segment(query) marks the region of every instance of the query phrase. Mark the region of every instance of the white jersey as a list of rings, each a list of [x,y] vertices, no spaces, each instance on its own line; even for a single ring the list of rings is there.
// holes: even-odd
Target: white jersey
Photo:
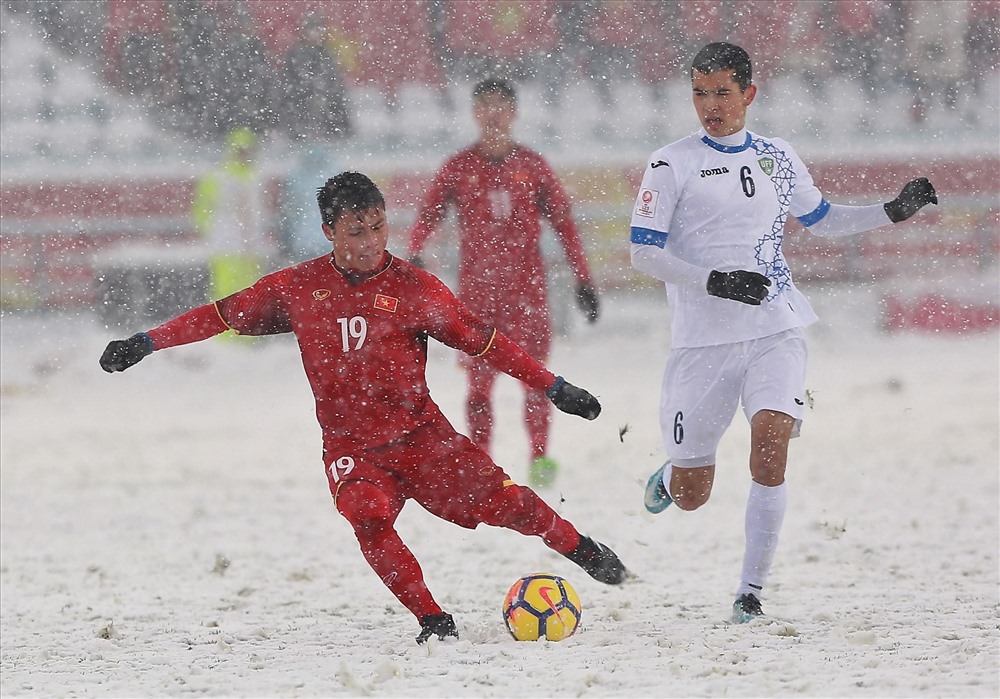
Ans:
[[[820,221],[830,208],[798,155],[785,140],[762,137],[744,130],[716,142],[702,130],[653,152],[645,171],[631,219],[632,265],[665,281],[672,314],[671,334],[673,347],[695,347],[734,343],[763,337],[812,323],[817,317],[808,302],[794,284],[782,250],[783,230],[789,212],[807,226]],[[708,295],[704,284],[711,270],[730,271],[739,269],[756,271],[770,278],[769,295],[759,307]]]

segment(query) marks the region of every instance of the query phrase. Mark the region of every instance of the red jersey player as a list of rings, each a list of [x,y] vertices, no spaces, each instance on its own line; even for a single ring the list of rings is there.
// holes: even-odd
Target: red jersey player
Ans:
[[[450,158],[437,174],[410,232],[409,258],[418,264],[427,240],[446,215],[449,204],[456,208],[460,233],[457,295],[476,315],[486,318],[538,361],[547,361],[552,334],[547,295],[546,272],[540,246],[542,218],[547,219],[558,237],[577,281],[577,300],[591,323],[597,320],[599,305],[580,238],[572,218],[570,203],[549,165],[539,154],[515,143],[510,132],[516,113],[516,91],[508,81],[486,79],[473,89],[473,112],[481,133],[479,141]],[[498,370],[487,362],[467,362],[468,378],[466,418],[472,440],[489,452],[492,429],[491,395]],[[532,457],[530,474],[532,485],[551,486],[557,463],[546,455],[551,411],[543,392],[528,389],[525,393],[525,417]]]
[[[386,252],[388,232],[384,198],[374,183],[362,174],[347,171],[327,181],[318,192],[323,231],[334,252],[265,276],[247,289],[185,313],[149,331],[109,343],[99,362],[106,372],[124,371],[152,352],[209,338],[230,329],[247,336],[294,332],[316,403],[316,414],[322,430],[326,473],[337,510],[351,523],[367,562],[400,602],[416,616],[422,628],[417,641],[458,635],[452,616],[443,611],[426,587],[420,566],[393,526],[406,500],[413,499],[436,516],[469,529],[485,523],[540,537],[547,546],[581,566],[591,577],[608,584],[623,583],[627,571],[612,550],[577,531],[528,488],[517,484],[480,448],[453,428],[429,395],[425,377],[428,337],[473,355],[546,395],[560,410],[594,420],[601,410],[597,398],[550,372],[490,324],[475,315],[435,276]]]

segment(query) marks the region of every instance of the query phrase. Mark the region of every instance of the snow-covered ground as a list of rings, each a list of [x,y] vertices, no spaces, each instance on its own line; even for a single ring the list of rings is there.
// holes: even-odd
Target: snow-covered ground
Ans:
[[[551,454],[563,464],[558,487],[544,495],[566,518],[614,548],[639,578],[616,589],[600,585],[537,541],[503,530],[467,531],[432,518],[411,502],[398,522],[439,601],[456,617],[462,640],[415,645],[416,623],[372,574],[328,495],[310,394],[292,341],[275,337],[247,348],[221,339],[159,353],[122,375],[106,375],[96,363],[105,343],[117,335],[88,317],[4,316],[2,327],[0,693],[4,696],[385,696],[389,697],[720,696],[996,697],[1000,695],[999,334],[886,336],[877,330],[879,288],[807,289],[823,319],[810,329],[812,409],[790,455],[790,506],[765,603],[768,618],[738,627],[727,620],[740,566],[748,431],[740,415],[723,441],[714,498],[700,512],[647,515],[641,502],[644,480],[663,458],[655,411],[667,340],[665,301],[653,293],[606,297],[601,322],[587,327],[575,315],[571,333],[557,342],[550,366],[601,397],[605,412],[593,423],[557,413]],[[561,643],[513,641],[498,612],[504,593],[516,577],[546,570],[568,578],[584,600],[583,627]],[[520,421],[520,388],[509,379],[499,385],[496,457],[518,479],[526,476],[527,447]],[[429,373],[433,395],[461,429],[464,383],[454,352],[433,344]]]

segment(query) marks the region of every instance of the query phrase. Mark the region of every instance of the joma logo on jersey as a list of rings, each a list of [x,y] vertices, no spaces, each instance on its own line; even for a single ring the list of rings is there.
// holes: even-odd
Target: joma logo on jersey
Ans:
[[[712,176],[725,174],[729,173],[728,168],[724,167],[718,168],[704,169],[700,171],[700,177],[704,178]]]
[[[759,166],[764,173],[769,176],[773,173],[774,169],[775,162],[773,158],[769,157],[763,157],[758,160]]]

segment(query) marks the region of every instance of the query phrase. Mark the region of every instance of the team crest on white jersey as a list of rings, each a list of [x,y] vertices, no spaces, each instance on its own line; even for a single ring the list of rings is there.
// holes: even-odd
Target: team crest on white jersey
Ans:
[[[636,215],[654,219],[659,194],[657,191],[648,189],[641,189],[636,203],[635,212]]]
[[[773,158],[764,156],[758,159],[758,163],[761,169],[766,175],[770,176],[774,170],[775,162]]]

